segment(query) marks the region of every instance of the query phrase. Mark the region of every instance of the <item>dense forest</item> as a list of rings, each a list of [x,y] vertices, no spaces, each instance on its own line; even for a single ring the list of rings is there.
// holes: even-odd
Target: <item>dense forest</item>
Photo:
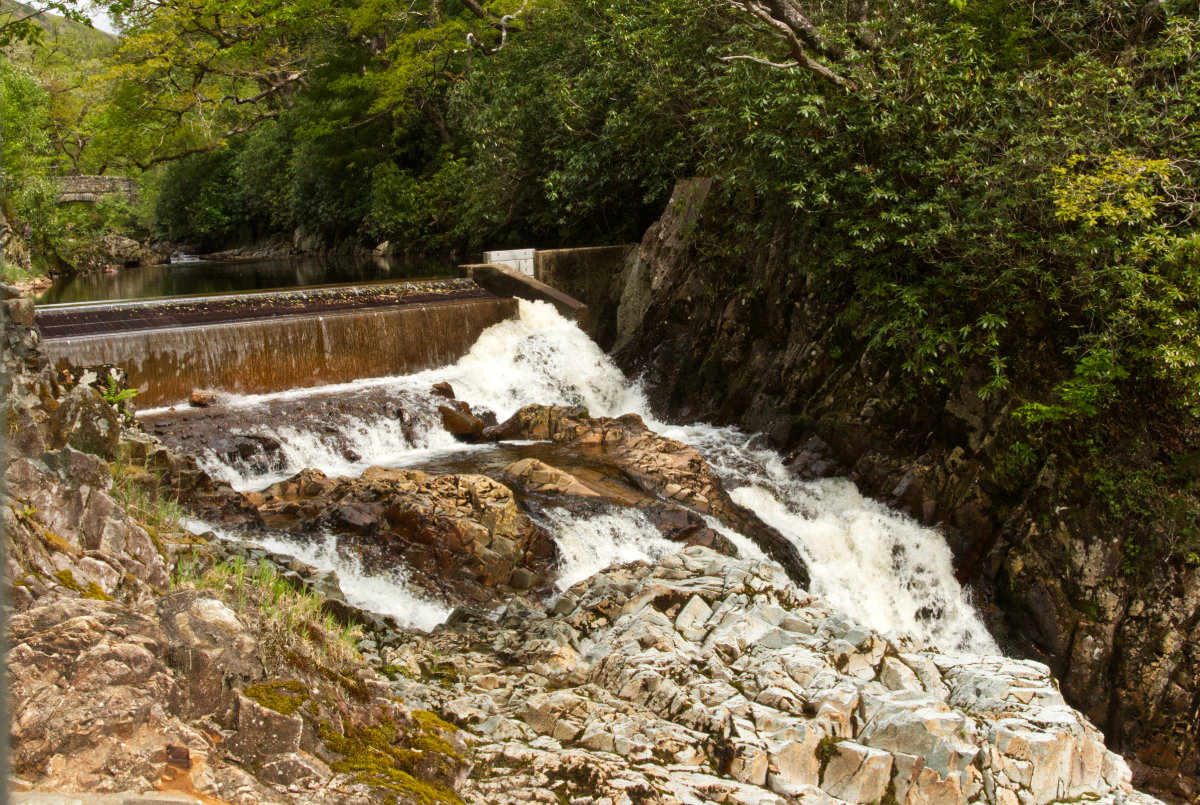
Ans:
[[[4,120],[5,216],[32,239],[33,271],[69,271],[72,252],[111,228],[207,250],[297,231],[320,243],[394,244],[403,249],[465,252],[486,247],[584,245],[636,240],[661,210],[678,177],[715,176],[727,215],[703,247],[730,264],[771,242],[781,226],[793,233],[790,263],[815,292],[844,300],[842,320],[897,362],[913,389],[947,387],[969,367],[986,369],[982,398],[1008,392],[1015,377],[1037,372],[1054,379],[1016,411],[1031,433],[1074,428],[1125,400],[1152,400],[1186,428],[1200,409],[1200,241],[1197,235],[1197,60],[1200,31],[1196,2],[1073,0],[1050,5],[989,0],[800,4],[787,0],[695,2],[680,0],[438,0],[134,2],[113,5],[119,38],[41,15],[30,31],[14,25],[22,7],[8,3],[0,75]],[[53,176],[69,173],[131,175],[141,186],[136,205],[112,200],[83,211],[53,204]],[[1198,562],[1193,510],[1183,507],[1175,555]],[[764,291],[733,269],[716,290],[751,300]]]

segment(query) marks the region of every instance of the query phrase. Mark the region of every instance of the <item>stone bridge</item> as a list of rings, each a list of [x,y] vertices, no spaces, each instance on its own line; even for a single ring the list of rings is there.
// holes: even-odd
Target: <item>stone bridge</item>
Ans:
[[[115,176],[70,175],[57,178],[59,193],[55,202],[62,203],[74,202],[97,203],[103,196],[122,192],[130,202],[135,201],[137,196],[136,183],[132,178]]]

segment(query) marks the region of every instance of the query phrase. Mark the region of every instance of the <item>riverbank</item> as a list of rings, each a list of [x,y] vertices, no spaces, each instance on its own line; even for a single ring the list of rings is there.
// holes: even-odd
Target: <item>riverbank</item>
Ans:
[[[649,397],[660,415],[733,424],[765,435],[802,477],[848,475],[866,493],[945,531],[961,581],[970,585],[1004,647],[1047,663],[1061,680],[1066,699],[1103,727],[1111,746],[1134,756],[1139,780],[1188,801],[1200,794],[1200,719],[1200,547],[1195,526],[1200,508],[1193,457],[1200,445],[1200,428],[1186,411],[1167,402],[1146,378],[1132,379],[1121,389],[1129,401],[1075,427],[1030,424],[1015,414],[1025,402],[1052,397],[1054,385],[1072,369],[1053,363],[1032,343],[1025,352],[1029,368],[1003,393],[986,394],[989,371],[976,365],[948,386],[915,385],[898,357],[878,343],[854,287],[813,268],[799,272],[784,228],[769,242],[733,260],[712,245],[739,219],[709,180],[681,181],[667,210],[609,290],[619,323],[618,362],[628,373],[645,376]]]
[[[579,397],[597,414],[636,407],[636,393],[579,330],[545,306],[528,306],[529,317],[493,328],[463,362],[405,379],[433,411],[405,399],[413,469],[367,468],[330,478],[290,448],[307,438],[297,433],[279,450],[306,468],[252,494],[242,494],[123,420],[87,376],[66,388],[41,360],[23,299],[5,301],[5,415],[13,433],[4,510],[12,586],[14,769],[23,786],[43,791],[174,791],[193,801],[319,803],[525,803],[543,798],[671,805],[709,801],[779,805],[799,800],[851,804],[1075,801],[1154,803],[1129,789],[1129,771],[1085,718],[1065,706],[1045,666],[971,652],[940,615],[913,601],[913,617],[934,629],[927,641],[902,630],[873,628],[809,587],[830,584],[819,554],[804,557],[813,578],[803,585],[738,533],[755,514],[730,497],[728,473],[756,459],[735,432],[655,433],[635,415],[607,418],[573,407],[519,406],[525,399]],[[561,452],[503,467],[498,476],[420,469],[431,447],[454,447],[467,461],[486,445],[465,445],[443,428],[453,398],[471,398],[473,412],[514,413],[489,438],[550,442]],[[222,530],[243,533],[258,546],[181,529],[173,500]],[[423,630],[362,609],[371,599],[402,602],[398,614],[432,613]],[[369,439],[388,434],[350,411],[347,420]],[[681,442],[674,435],[707,444],[728,438],[726,453]],[[888,618],[897,608],[860,606],[861,612]],[[234,401],[245,426],[255,401]],[[329,432],[332,422],[316,415],[313,433]],[[852,593],[864,571],[845,567]],[[575,469],[599,461],[612,464],[602,473]],[[434,374],[457,388],[429,388]]]

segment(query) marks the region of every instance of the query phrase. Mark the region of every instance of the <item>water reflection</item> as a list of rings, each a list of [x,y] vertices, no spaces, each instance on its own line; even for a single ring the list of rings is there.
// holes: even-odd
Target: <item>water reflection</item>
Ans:
[[[307,257],[233,262],[213,262],[192,260],[165,265],[123,269],[114,273],[100,273],[60,279],[35,301],[40,304],[62,303],[236,292],[375,280],[419,278],[455,275],[456,263],[447,258],[325,258]]]

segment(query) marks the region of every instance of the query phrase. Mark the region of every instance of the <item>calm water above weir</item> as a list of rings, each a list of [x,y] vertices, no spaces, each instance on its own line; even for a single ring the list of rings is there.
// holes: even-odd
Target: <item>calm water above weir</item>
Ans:
[[[195,260],[59,279],[35,301],[39,304],[50,304],[195,295],[302,287],[339,283],[452,276],[457,274],[456,262],[446,258],[379,258],[367,259],[344,257],[326,258],[307,257],[263,260],[218,262]]]

